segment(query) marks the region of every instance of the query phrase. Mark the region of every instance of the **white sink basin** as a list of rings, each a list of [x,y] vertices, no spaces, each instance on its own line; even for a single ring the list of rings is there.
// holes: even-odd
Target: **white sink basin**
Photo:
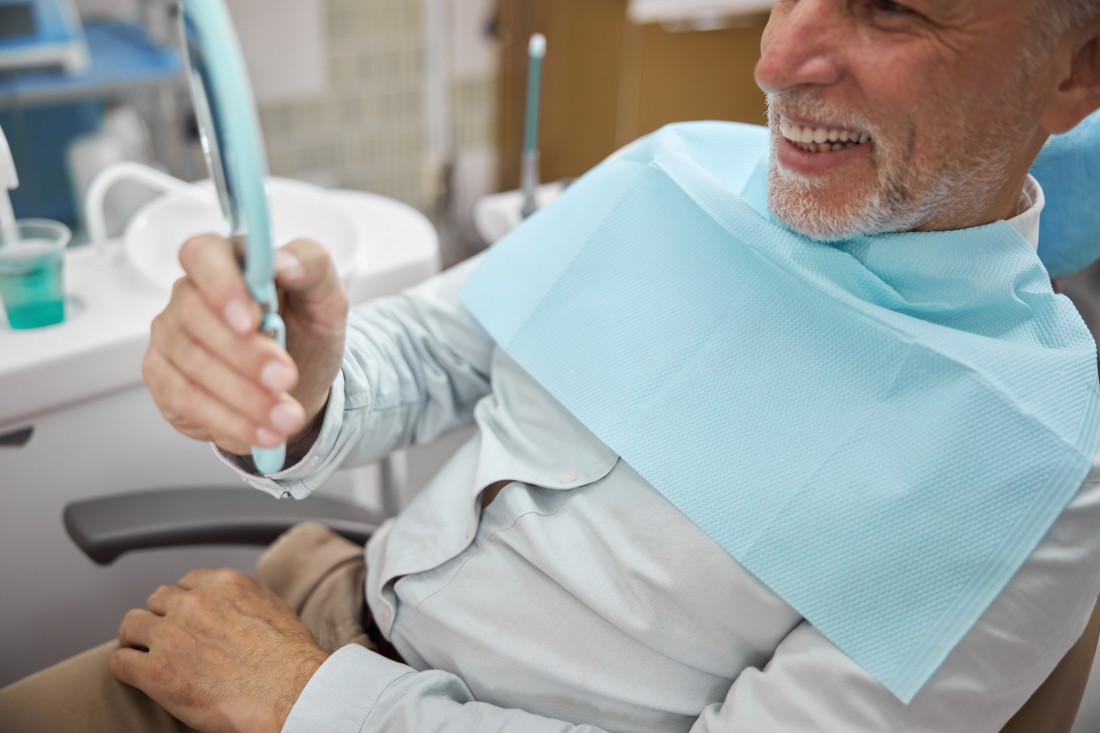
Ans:
[[[0,432],[44,412],[141,384],[141,359],[147,345],[150,323],[169,300],[176,247],[168,235],[149,239],[150,247],[161,247],[159,258],[150,258],[151,268],[144,275],[124,253],[122,240],[112,240],[93,246],[75,247],[66,252],[64,270],[67,304],[66,321],[51,327],[12,331],[0,310]],[[360,191],[330,190],[325,193],[329,203],[353,226],[356,249],[351,261],[355,273],[346,283],[351,304],[401,291],[436,273],[440,267],[438,239],[432,224],[419,212],[402,202]]]
[[[178,262],[178,249],[189,239],[202,233],[225,233],[225,225],[216,201],[212,184],[207,181],[195,184],[210,195],[207,204],[180,193],[169,193],[154,200],[141,209],[127,225],[123,238],[124,254],[136,270],[152,283],[167,291],[184,273]],[[358,245],[355,225],[329,193],[320,187],[290,179],[270,177],[266,184],[275,245],[280,246],[299,238],[313,239],[329,248],[338,272],[347,283],[362,267],[364,249]]]

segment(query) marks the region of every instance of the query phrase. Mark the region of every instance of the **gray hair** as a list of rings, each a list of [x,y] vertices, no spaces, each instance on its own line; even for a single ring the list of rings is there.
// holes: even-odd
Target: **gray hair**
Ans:
[[[1053,20],[1051,30],[1057,35],[1072,28],[1089,22],[1100,16],[1100,0],[1043,0],[1041,4],[1043,13]]]
[[[1017,78],[1022,80],[1031,76],[1042,64],[1051,50],[1064,33],[1076,27],[1090,22],[1100,17],[1100,0],[1041,0],[1035,7],[1038,31],[1034,43],[1028,43],[1021,50],[1021,63],[1016,72]]]

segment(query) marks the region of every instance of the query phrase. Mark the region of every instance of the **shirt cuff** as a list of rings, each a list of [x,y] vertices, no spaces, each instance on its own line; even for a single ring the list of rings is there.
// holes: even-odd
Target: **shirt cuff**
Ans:
[[[360,733],[367,718],[384,691],[397,680],[416,671],[410,667],[390,660],[359,645],[349,644],[336,651],[319,667],[300,694],[282,728],[282,733],[315,733],[320,730],[329,733]]]
[[[305,499],[327,476],[321,477],[317,470],[333,451],[342,426],[345,400],[344,374],[341,369],[332,385],[320,432],[310,450],[295,464],[278,472],[265,476],[256,474],[250,460],[225,452],[213,445],[215,453],[221,461],[235,471],[246,484],[279,498]]]

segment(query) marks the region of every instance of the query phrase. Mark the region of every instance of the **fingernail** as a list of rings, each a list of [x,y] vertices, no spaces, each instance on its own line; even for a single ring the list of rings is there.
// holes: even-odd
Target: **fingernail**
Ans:
[[[264,366],[261,372],[260,379],[261,383],[269,390],[277,392],[288,390],[293,385],[294,377],[294,373],[292,369],[284,363],[277,361],[273,361]]]
[[[273,447],[282,442],[282,437],[265,428],[261,427],[256,430],[256,441],[259,446],[264,447]]]
[[[270,415],[270,424],[276,428],[286,433],[296,430],[300,421],[299,412],[293,405],[284,402],[276,406],[272,411]]]
[[[275,253],[275,263],[277,271],[286,277],[292,279],[296,279],[302,276],[304,272],[302,265],[299,259],[288,252],[280,250]]]
[[[238,299],[230,302],[225,308],[224,317],[229,326],[234,330],[243,335],[249,333],[252,329],[252,321],[249,306],[243,301]]]

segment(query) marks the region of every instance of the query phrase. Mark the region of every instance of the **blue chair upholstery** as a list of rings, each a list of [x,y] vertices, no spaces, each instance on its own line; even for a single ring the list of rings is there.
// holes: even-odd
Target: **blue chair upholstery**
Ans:
[[[1044,190],[1046,205],[1040,220],[1040,241],[1038,253],[1052,278],[1060,277],[1082,270],[1100,258],[1100,110],[1066,134],[1052,137],[1040,153],[1031,171]]]

